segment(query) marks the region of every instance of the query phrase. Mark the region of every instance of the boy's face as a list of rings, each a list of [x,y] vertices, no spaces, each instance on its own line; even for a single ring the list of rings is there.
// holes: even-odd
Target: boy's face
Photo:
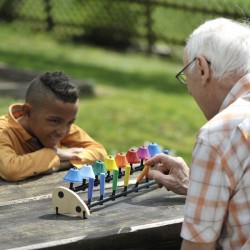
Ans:
[[[28,120],[26,124],[27,125],[26,129],[31,135],[37,138],[44,147],[49,148],[54,148],[64,137],[69,131],[70,127],[75,120],[78,109],[78,101],[75,103],[66,103],[60,100],[56,99],[41,107],[29,106],[29,116],[26,116]]]

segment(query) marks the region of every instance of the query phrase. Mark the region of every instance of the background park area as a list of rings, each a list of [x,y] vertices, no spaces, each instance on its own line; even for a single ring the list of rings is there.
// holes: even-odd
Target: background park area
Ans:
[[[38,0],[34,1],[26,0],[0,0],[0,69],[9,69],[31,73],[35,75],[45,71],[62,70],[78,83],[87,84],[94,91],[90,93],[85,93],[81,96],[80,107],[76,123],[82,127],[94,138],[105,146],[109,154],[113,155],[119,152],[126,152],[131,148],[155,142],[175,155],[181,156],[189,162],[193,145],[200,127],[206,122],[203,115],[193,100],[188,94],[185,86],[181,85],[175,78],[176,73],[182,68],[182,48],[189,33],[207,19],[219,16],[228,17],[237,20],[248,20],[250,3],[246,0],[239,1],[221,0],[192,0],[188,1],[182,0],[175,1],[167,0],[157,1],[147,0],[143,1],[135,0]],[[24,101],[24,99],[5,94],[0,97],[0,115],[6,114],[10,104]],[[8,81],[0,75],[0,86]]]

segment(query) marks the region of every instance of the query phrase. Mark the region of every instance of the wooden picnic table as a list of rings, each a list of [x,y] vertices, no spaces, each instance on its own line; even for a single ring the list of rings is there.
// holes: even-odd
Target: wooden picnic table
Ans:
[[[55,211],[52,207],[51,198],[53,190],[58,186],[69,187],[69,183],[65,182],[63,178],[67,172],[63,171],[47,175],[41,176],[23,181],[13,183],[0,180],[0,250],[10,249],[14,250],[39,249],[91,249],[99,249],[103,250],[108,249],[124,249],[128,250],[137,249],[170,249],[172,250],[179,249],[181,241],[180,232],[184,212],[185,196],[180,196],[168,191],[165,188],[159,189],[156,184],[149,187],[105,203],[89,209],[91,213],[86,220],[69,214],[61,215],[57,215]],[[87,201],[87,190],[77,193],[83,201]],[[99,198],[99,188],[95,186],[93,194],[93,201]],[[105,195],[110,195],[112,191],[111,185],[109,182],[106,186]],[[131,176],[131,186],[136,181],[137,172]],[[123,180],[119,179],[118,186],[118,190],[123,188]]]

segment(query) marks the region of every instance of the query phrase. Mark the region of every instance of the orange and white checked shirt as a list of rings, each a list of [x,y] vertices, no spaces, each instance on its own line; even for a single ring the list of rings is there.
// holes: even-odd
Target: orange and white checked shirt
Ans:
[[[209,243],[218,240],[219,244],[226,250],[234,249],[250,249],[250,73],[239,80],[226,97],[222,105],[219,113],[202,127],[197,137],[196,144],[193,151],[192,160],[190,168],[190,180],[187,197],[184,220],[181,235],[184,239],[195,242]]]

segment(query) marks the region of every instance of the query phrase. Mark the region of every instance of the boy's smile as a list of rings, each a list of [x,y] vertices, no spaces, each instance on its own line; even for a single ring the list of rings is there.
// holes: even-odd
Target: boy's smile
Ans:
[[[69,132],[70,126],[74,123],[78,109],[78,100],[76,103],[72,103],[64,102],[55,98],[53,101],[48,103],[41,107],[33,106],[28,104],[24,104],[23,111],[23,118],[19,121],[25,129],[33,136],[38,139],[43,146],[49,148],[54,148],[65,136]]]

